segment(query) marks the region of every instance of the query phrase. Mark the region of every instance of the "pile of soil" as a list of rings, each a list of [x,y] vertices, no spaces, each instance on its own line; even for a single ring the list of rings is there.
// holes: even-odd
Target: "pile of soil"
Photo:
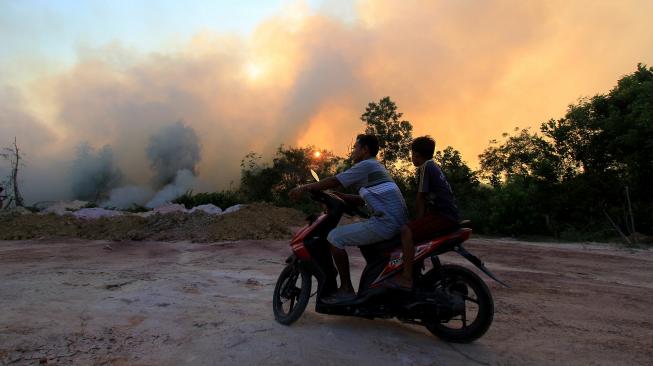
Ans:
[[[295,226],[303,225],[305,216],[302,212],[291,208],[284,208],[262,203],[248,204],[238,211],[221,215],[210,215],[200,211],[189,214],[180,212],[165,214],[157,214],[146,217],[131,215],[101,218],[92,220],[78,219],[71,215],[60,216],[55,214],[42,215],[13,213],[0,215],[0,240],[44,239],[57,238],[77,238],[99,240],[140,240],[210,242],[228,240],[259,239],[285,239],[291,234],[289,228]]]

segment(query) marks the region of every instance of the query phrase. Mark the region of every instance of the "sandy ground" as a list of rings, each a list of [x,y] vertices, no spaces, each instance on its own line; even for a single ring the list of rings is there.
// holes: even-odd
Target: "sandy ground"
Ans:
[[[498,240],[474,239],[466,246],[513,288],[506,289],[486,278],[495,295],[495,321],[486,336],[469,345],[444,343],[420,327],[389,320],[367,320],[318,314],[313,311],[314,298],[302,318],[290,327],[277,324],[272,316],[271,299],[276,278],[289,251],[286,241],[240,241],[209,244],[148,242],[117,242],[70,240],[0,241],[0,364],[214,365],[492,365],[561,364],[644,365],[653,363],[653,251],[636,251],[597,246],[531,244]],[[353,253],[354,274],[359,274],[363,264],[358,253]],[[442,261],[464,263],[457,256],[447,254]]]

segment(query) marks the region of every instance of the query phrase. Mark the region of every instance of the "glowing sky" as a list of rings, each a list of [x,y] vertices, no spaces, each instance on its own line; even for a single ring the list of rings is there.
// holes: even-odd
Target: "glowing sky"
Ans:
[[[97,147],[110,144],[128,180],[138,183],[147,180],[149,172],[143,146],[158,127],[182,120],[197,131],[203,148],[199,172],[205,189],[223,187],[238,179],[240,159],[251,149],[269,155],[280,144],[314,144],[341,154],[364,127],[358,118],[368,103],[389,95],[414,127],[414,135],[431,134],[441,148],[453,145],[473,167],[488,141],[517,126],[537,128],[542,121],[563,116],[566,106],[581,97],[607,92],[621,76],[634,71],[638,62],[653,64],[653,27],[649,26],[653,0],[606,1],[502,1],[498,0],[420,1],[240,1],[74,1],[0,0],[0,144],[5,145],[16,136],[28,155],[25,181],[47,179],[52,187],[65,184],[65,165],[73,158],[75,145],[84,140]],[[35,184],[27,190],[35,194],[43,189]],[[49,190],[64,194],[64,188]]]

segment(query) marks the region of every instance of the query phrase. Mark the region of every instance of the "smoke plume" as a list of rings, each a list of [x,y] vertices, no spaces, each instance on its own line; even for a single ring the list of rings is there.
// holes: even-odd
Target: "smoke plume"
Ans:
[[[81,143],[77,149],[77,157],[74,162],[71,174],[73,195],[75,199],[90,200],[95,201],[107,195],[111,189],[116,187],[121,183],[122,175],[120,169],[114,166],[113,155],[111,147],[107,145],[96,151],[87,143]]]
[[[368,103],[389,95],[413,126],[413,136],[429,134],[436,138],[440,147],[455,146],[472,165],[490,140],[515,127],[537,127],[542,121],[563,116],[566,107],[580,97],[608,91],[620,76],[632,72],[638,62],[653,64],[653,46],[653,36],[648,15],[653,11],[653,1],[627,0],[620,2],[570,1],[385,1],[355,1],[346,20],[318,11],[293,14],[280,13],[261,22],[252,32],[243,36],[203,31],[191,39],[151,53],[140,52],[116,41],[99,45],[86,45],[67,66],[36,74],[44,76],[14,88],[0,76],[0,147],[17,137],[26,155],[24,177],[26,200],[62,198],[63,187],[75,186],[79,196],[91,196],[116,184],[88,181],[83,175],[63,176],[76,156],[72,146],[86,140],[93,146],[112,146],[112,168],[101,168],[104,173],[121,171],[128,185],[159,188],[175,182],[179,170],[187,169],[199,191],[215,191],[239,180],[239,161],[251,150],[270,158],[278,145],[315,145],[343,155],[355,135],[365,129],[359,118]],[[102,158],[95,151],[88,160],[101,165]]]
[[[107,208],[126,209],[132,208],[135,206],[145,206],[148,201],[154,196],[155,192],[149,187],[133,186],[126,186],[124,187],[116,188],[110,191],[109,199],[99,206]]]
[[[155,208],[169,202],[182,195],[187,191],[195,187],[196,179],[194,175],[191,171],[184,169],[178,171],[174,179],[174,181],[162,188],[145,206],[149,208]]]
[[[181,121],[171,125],[162,127],[158,132],[151,137],[146,151],[147,156],[150,160],[150,165],[154,172],[153,182],[156,187],[161,187],[171,183],[177,176],[179,171],[183,170],[194,176],[197,175],[196,166],[200,159],[200,147],[197,135],[192,127],[186,126]]]

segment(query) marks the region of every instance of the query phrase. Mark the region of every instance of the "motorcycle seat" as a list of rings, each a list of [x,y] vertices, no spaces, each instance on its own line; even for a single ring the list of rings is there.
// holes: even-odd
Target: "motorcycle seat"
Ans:
[[[358,246],[361,251],[381,252],[393,249],[397,247],[401,246],[401,240],[400,235],[397,235],[392,238],[388,240],[383,241],[376,243]]]
[[[463,227],[460,225],[454,225],[450,227],[436,232],[433,232],[430,236],[430,240],[436,239],[440,237],[454,233],[460,230]]]

